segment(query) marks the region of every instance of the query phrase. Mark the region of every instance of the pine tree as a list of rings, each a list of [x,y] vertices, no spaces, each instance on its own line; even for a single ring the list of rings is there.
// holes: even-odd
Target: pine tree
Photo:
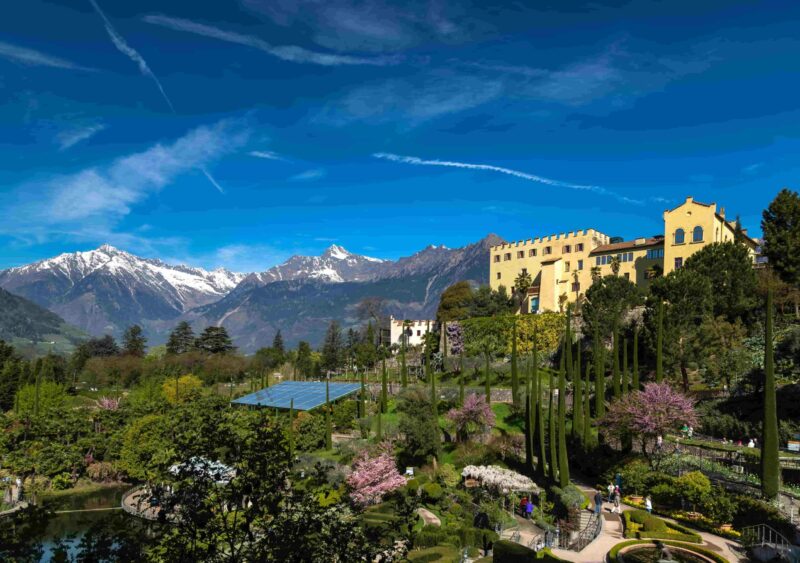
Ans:
[[[548,429],[549,453],[549,478],[554,481],[557,479],[558,466],[559,468],[558,455],[557,428],[556,429],[557,419],[556,406],[554,403],[554,393],[556,385],[555,373],[551,370],[550,375],[549,386]]]
[[[359,414],[360,418],[365,418],[367,414],[366,411],[366,398],[365,375],[365,370],[361,370],[360,375],[360,383],[359,406]]]
[[[123,337],[123,354],[126,355],[138,357],[145,357],[146,345],[147,340],[144,335],[142,329],[139,325],[132,325],[125,330]]]
[[[327,372],[336,371],[342,366],[344,358],[344,344],[341,329],[337,321],[333,320],[329,325],[323,342],[321,364],[322,369]]]
[[[284,345],[282,334],[280,329],[278,329],[273,339],[272,347],[273,349],[280,359],[281,363],[285,359],[286,355],[286,351]]]
[[[325,445],[325,449],[329,451],[332,449],[332,432],[331,409],[329,389],[329,383],[326,379],[326,391],[325,414],[325,422],[326,432]]]
[[[776,394],[774,370],[773,333],[773,290],[771,284],[768,289],[766,308],[765,341],[765,354],[764,359],[765,373],[763,403],[763,411],[761,461],[761,470],[762,492],[767,499],[775,499],[778,495],[780,483],[779,440],[776,404]]]
[[[657,315],[657,326],[656,349],[656,382],[660,384],[663,380],[663,322],[664,310],[663,312],[664,305],[663,301],[659,300]]]
[[[182,321],[176,326],[170,334],[166,347],[166,353],[176,355],[183,354],[192,350],[195,345],[195,336],[190,324],[186,321]]]
[[[559,373],[559,388],[558,411],[558,449],[559,471],[559,483],[561,488],[565,487],[570,483],[569,464],[567,451],[566,434],[566,394],[565,373],[562,368]]]
[[[639,329],[638,325],[634,327],[633,342],[633,368],[631,382],[631,387],[632,391],[638,391],[640,387],[639,374],[638,351],[638,341]]]
[[[210,326],[205,328],[197,340],[196,346],[201,350],[213,354],[224,354],[236,350],[225,328],[221,326]]]
[[[598,329],[595,327],[593,344],[594,348],[593,354],[595,381],[595,415],[597,419],[603,418],[605,411],[605,362],[602,344],[600,338]]]

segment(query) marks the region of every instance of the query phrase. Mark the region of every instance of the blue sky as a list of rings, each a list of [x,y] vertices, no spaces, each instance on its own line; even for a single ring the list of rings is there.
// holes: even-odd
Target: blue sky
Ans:
[[[359,253],[394,259],[431,244],[462,246],[493,232],[511,240],[588,227],[626,238],[661,232],[661,212],[691,194],[701,201],[717,201],[758,235],[760,213],[782,186],[797,189],[800,112],[800,2],[599,0],[594,1],[480,2],[345,0],[223,0],[202,3],[159,0],[26,0],[4,10],[0,39],[0,269],[65,252],[92,248],[107,242],[141,255],[245,271],[262,270],[296,253],[318,254],[333,242]]]

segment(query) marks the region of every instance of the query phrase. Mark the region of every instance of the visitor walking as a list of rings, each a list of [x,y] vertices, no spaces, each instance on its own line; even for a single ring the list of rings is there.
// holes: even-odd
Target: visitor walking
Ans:
[[[526,519],[530,520],[532,517],[533,508],[533,504],[531,500],[529,499],[526,505],[526,516],[525,514]]]
[[[687,435],[689,439],[692,439],[693,435],[693,428],[692,426],[688,426]]]
[[[657,442],[656,446],[658,451],[660,451],[662,449],[663,445],[663,437],[662,435],[658,435],[657,438]]]
[[[650,495],[647,495],[646,499],[645,500],[645,509],[648,513],[652,513],[653,506],[652,505],[652,500]]]
[[[603,496],[600,490],[597,490],[594,496],[595,508],[595,514],[598,515],[601,513],[603,501]]]
[[[613,483],[609,483],[607,487],[608,497],[607,496],[608,500],[609,503],[613,502],[613,494],[615,489],[615,485]]]
[[[616,513],[619,514],[620,512],[620,492],[619,488],[616,488],[613,494],[613,507],[611,511],[612,513]]]
[[[526,509],[528,502],[528,498],[526,497],[522,497],[522,498],[519,505],[520,516],[524,517],[526,513]]]
[[[748,443],[747,447],[750,448],[755,448],[755,444],[754,439],[751,438]]]

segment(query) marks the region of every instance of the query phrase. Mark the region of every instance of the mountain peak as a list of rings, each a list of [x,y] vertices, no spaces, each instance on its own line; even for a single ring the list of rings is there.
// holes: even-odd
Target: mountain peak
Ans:
[[[120,253],[121,251],[117,248],[107,243],[106,243],[102,245],[97,249],[98,252],[109,253]]]
[[[348,251],[341,246],[334,244],[329,246],[322,255],[324,257],[328,257],[336,259],[345,259],[352,255]]]

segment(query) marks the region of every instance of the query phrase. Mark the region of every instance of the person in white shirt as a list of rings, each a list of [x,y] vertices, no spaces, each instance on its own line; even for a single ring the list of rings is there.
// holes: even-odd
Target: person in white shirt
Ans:
[[[648,495],[645,500],[645,509],[648,513],[652,513],[652,501],[650,495]]]
[[[754,440],[751,438],[748,443],[747,447],[750,448],[754,448],[755,446]]]

